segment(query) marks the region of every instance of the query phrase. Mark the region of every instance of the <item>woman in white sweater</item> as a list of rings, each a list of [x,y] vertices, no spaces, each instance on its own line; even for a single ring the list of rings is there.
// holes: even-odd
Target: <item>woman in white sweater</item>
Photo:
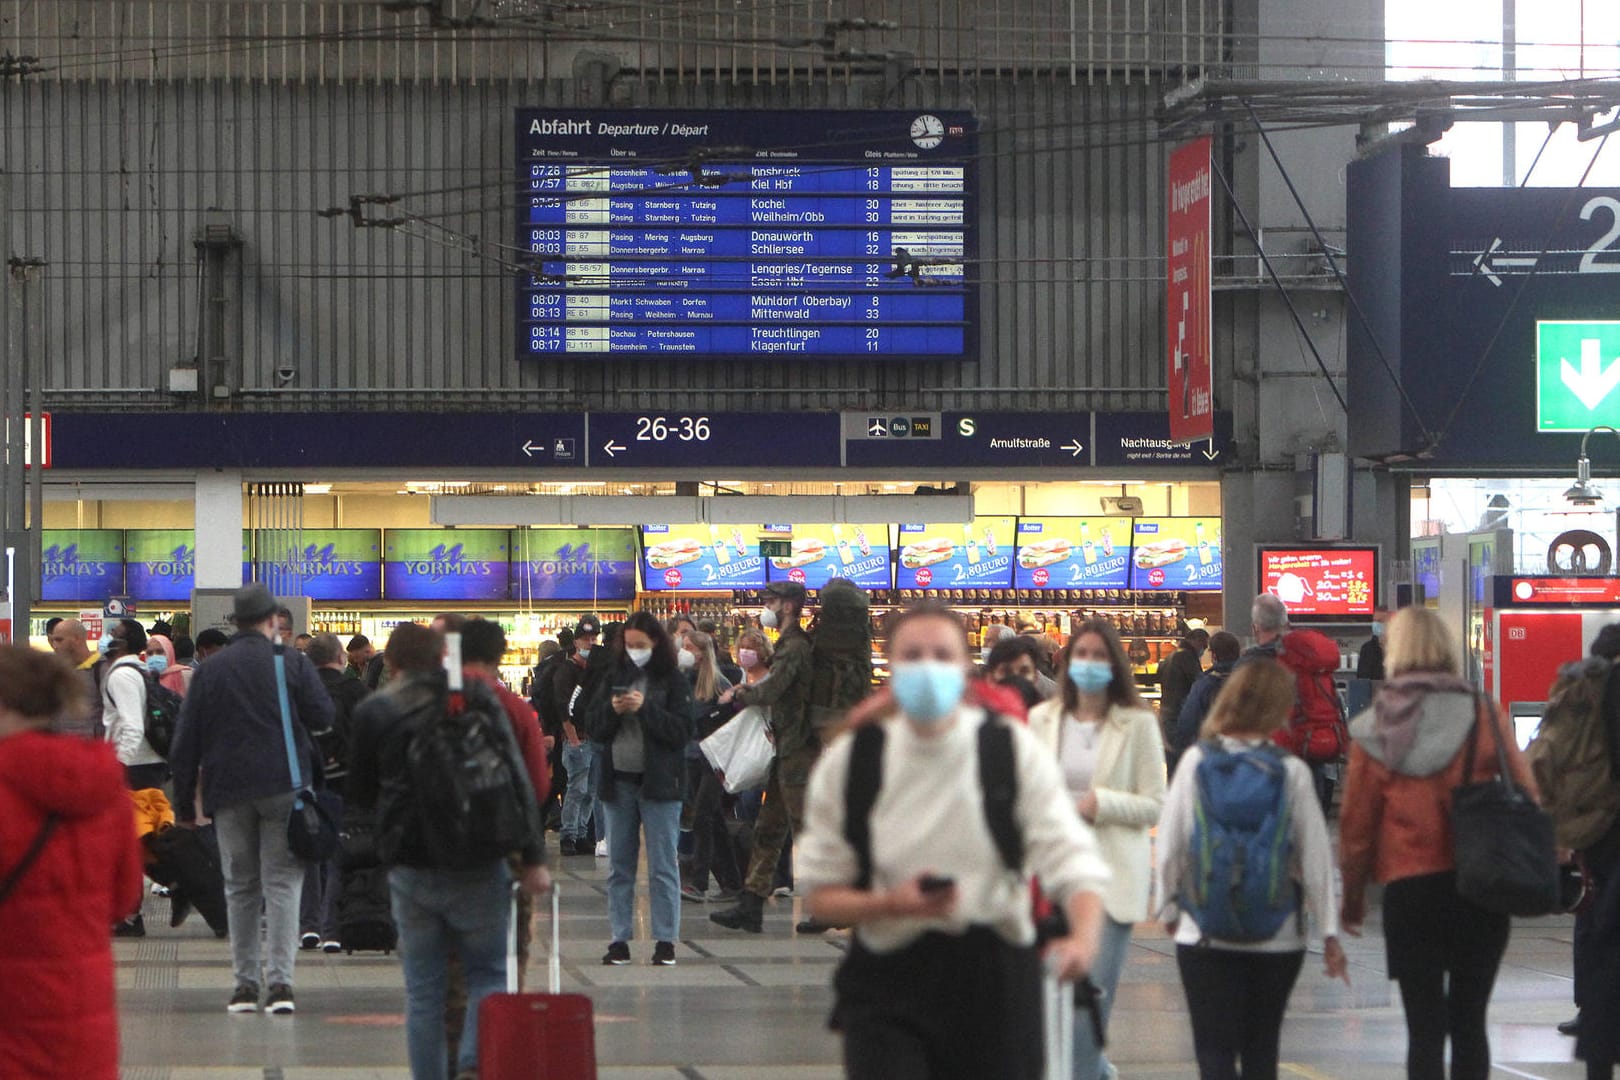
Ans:
[[[1065,980],[1085,976],[1095,956],[1107,869],[1063,789],[1055,760],[1023,726],[989,714],[968,695],[969,652],[963,626],[953,613],[939,606],[920,606],[899,617],[890,633],[891,686],[897,710],[859,726],[827,747],[810,779],[805,833],[795,850],[795,872],[815,920],[856,928],[853,944],[837,975],[834,1026],[844,1034],[846,1073],[853,1080],[939,1080],[966,1076],[1037,1080],[1043,1075],[1039,957],[1026,874],[1036,873],[1070,917],[1071,934],[1048,944],[1045,961]]]
[[[1158,822],[1165,794],[1165,757],[1158,722],[1137,693],[1131,668],[1117,634],[1108,623],[1092,619],[1077,626],[1059,660],[1059,696],[1033,709],[1029,719],[1030,728],[1059,763],[1070,801],[1084,821],[1092,825],[1113,879],[1104,894],[1105,920],[1091,979],[1102,995],[1099,1004],[1106,1024],[1127,954],[1133,924],[1147,918],[1152,875],[1151,830]],[[1112,1073],[1090,1023],[1082,1017],[1075,1025],[1074,1080],[1100,1080]]]
[[[1276,1080],[1280,1031],[1289,996],[1303,964],[1306,945],[1303,905],[1315,916],[1325,940],[1325,974],[1348,981],[1346,958],[1338,940],[1339,912],[1332,848],[1309,766],[1275,747],[1269,737],[1286,722],[1294,703],[1295,677],[1273,659],[1255,659],[1239,665],[1226,681],[1206,720],[1200,743],[1188,749],[1178,764],[1160,823],[1157,854],[1160,898],[1167,898],[1161,916],[1177,945],[1177,961],[1191,1016],[1201,1080]],[[1258,903],[1251,894],[1222,885],[1242,876],[1254,881],[1270,880],[1262,850],[1244,874],[1220,875],[1221,850],[1241,850],[1245,845],[1282,852],[1273,903]],[[1231,937],[1217,936],[1216,924],[1245,929]],[[1252,901],[1245,905],[1225,901],[1235,892]],[[1211,927],[1200,928],[1192,912],[1199,911]],[[1199,850],[1215,853],[1200,868]]]

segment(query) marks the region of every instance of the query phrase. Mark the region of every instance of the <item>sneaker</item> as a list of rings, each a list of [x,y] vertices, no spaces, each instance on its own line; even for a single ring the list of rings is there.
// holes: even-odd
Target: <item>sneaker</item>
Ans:
[[[140,938],[146,935],[143,916],[139,913],[116,924],[113,929],[112,936],[116,938]]]
[[[231,1013],[247,1013],[259,1011],[259,987],[252,983],[240,983],[236,987],[227,1007],[227,1011]]]
[[[294,996],[291,986],[284,984],[271,984],[266,1002],[265,1011],[270,1014],[292,1014],[295,1010]]]
[[[154,881],[149,889],[152,896],[163,898],[168,898],[171,894],[171,889]]]
[[[652,964],[656,966],[675,966],[677,962],[675,956],[674,945],[670,942],[661,941],[656,944],[652,960]]]
[[[625,966],[631,964],[631,957],[627,942],[612,942],[603,958],[603,966]]]
[[[598,841],[595,846],[594,853],[596,858],[608,858],[608,847],[606,839]]]
[[[786,885],[781,885],[773,889],[773,897],[781,899],[789,899],[794,898],[796,894],[792,886]]]
[[[301,935],[300,942],[301,949],[307,951],[314,950],[320,947],[321,942],[321,938],[319,934],[311,932],[306,932]]]
[[[330,939],[326,939],[321,942],[321,950],[327,954],[336,954],[341,952],[343,947],[340,941]]]
[[[687,902],[696,903],[707,903],[707,892],[690,885],[682,885],[680,890],[682,900]]]

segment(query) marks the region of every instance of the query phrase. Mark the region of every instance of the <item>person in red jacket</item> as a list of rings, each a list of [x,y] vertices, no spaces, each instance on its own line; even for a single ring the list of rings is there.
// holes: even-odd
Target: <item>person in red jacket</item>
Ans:
[[[59,657],[20,646],[0,646],[0,926],[0,972],[0,1076],[13,1080],[117,1080],[119,1073],[114,967],[109,927],[139,905],[142,886],[141,860],[123,768],[108,745],[51,734],[48,730],[56,717],[84,707],[82,683]]]

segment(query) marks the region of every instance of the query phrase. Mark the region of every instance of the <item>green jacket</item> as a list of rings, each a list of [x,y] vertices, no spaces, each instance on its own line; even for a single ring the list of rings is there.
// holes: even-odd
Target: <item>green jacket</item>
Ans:
[[[777,757],[783,757],[795,753],[815,741],[810,715],[810,696],[812,677],[812,640],[802,629],[796,627],[783,631],[775,649],[768,678],[756,684],[738,689],[732,700],[742,706],[761,706],[771,708],[771,725],[775,738]]]

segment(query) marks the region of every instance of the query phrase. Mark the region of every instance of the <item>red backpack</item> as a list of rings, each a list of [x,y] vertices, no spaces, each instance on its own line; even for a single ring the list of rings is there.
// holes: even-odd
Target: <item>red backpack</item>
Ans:
[[[1299,629],[1282,636],[1276,658],[1296,676],[1296,701],[1288,725],[1272,736],[1276,743],[1312,765],[1339,761],[1349,749],[1348,729],[1333,677],[1340,665],[1341,655],[1337,644],[1319,631]]]

